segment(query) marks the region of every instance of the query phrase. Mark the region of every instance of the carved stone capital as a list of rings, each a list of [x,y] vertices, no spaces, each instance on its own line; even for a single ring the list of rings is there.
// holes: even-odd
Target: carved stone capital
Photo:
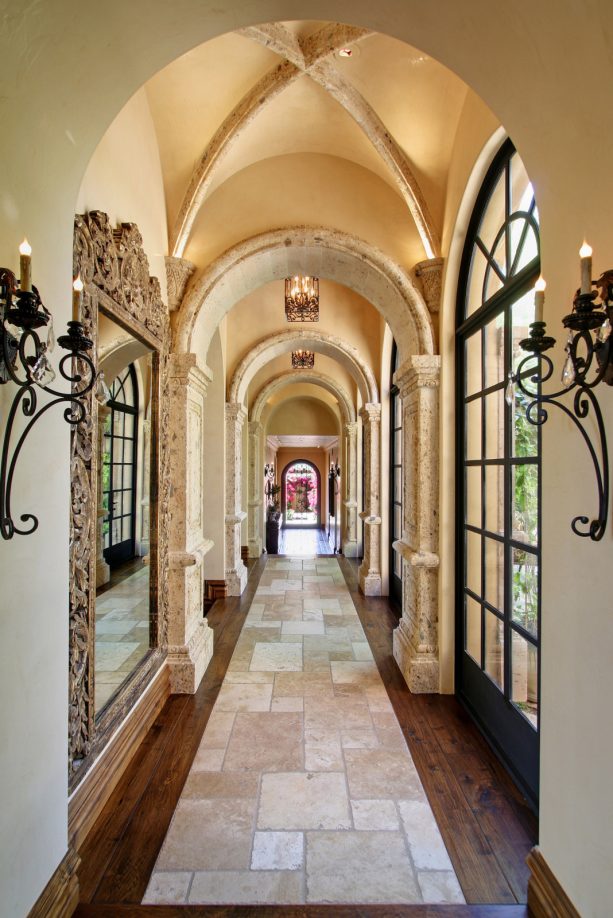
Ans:
[[[440,383],[441,358],[437,355],[413,355],[399,367],[394,376],[394,382],[399,388],[401,397],[405,398],[417,389],[424,388],[438,388]]]
[[[180,307],[187,284],[195,269],[195,265],[186,259],[172,256],[166,256],[165,260],[167,281],[167,289],[169,312],[177,311]]]
[[[344,429],[345,434],[349,440],[357,437],[358,427],[357,422],[352,422],[345,424]]]
[[[420,279],[423,293],[426,304],[430,313],[439,313],[442,287],[442,277],[444,262],[443,258],[438,257],[425,260],[417,263],[414,269],[416,277]]]
[[[243,424],[247,416],[247,413],[242,405],[236,402],[231,402],[225,404],[225,412],[226,422],[231,423],[236,423],[242,427]]]
[[[249,421],[248,426],[249,436],[256,437],[262,434],[263,430],[262,424],[258,421]]]
[[[360,409],[360,415],[364,422],[367,422],[371,424],[376,423],[376,424],[380,423],[381,417],[381,405],[377,403],[367,403]]]

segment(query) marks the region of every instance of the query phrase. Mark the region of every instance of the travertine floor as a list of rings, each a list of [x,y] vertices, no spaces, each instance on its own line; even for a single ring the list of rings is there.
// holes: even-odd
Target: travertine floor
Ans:
[[[304,560],[285,558],[268,562],[147,889],[144,903],[419,903],[464,902],[463,896],[336,559]]]

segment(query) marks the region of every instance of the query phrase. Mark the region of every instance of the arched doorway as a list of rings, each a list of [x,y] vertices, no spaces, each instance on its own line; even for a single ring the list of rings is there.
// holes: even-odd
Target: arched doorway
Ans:
[[[297,459],[290,462],[284,469],[282,475],[282,527],[319,528],[321,524],[321,479],[320,472],[314,464],[307,460]]]

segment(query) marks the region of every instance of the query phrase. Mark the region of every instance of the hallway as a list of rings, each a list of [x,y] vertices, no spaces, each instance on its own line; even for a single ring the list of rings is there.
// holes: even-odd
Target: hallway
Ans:
[[[333,554],[325,530],[316,528],[281,528],[279,535],[279,556],[287,556],[300,557],[317,555],[321,556]]]
[[[336,558],[270,559],[267,563],[143,901],[148,904],[265,903],[462,903],[462,893]]]

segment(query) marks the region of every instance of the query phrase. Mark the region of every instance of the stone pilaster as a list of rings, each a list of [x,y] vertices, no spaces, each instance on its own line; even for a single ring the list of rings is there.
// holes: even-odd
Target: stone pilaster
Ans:
[[[172,484],[171,510],[169,524],[169,595],[168,660],[172,693],[194,693],[213,655],[213,633],[203,615],[203,558],[214,544],[203,536],[202,496],[204,484],[202,455],[204,398],[211,375],[207,367],[199,367],[197,355],[189,354],[171,354],[169,370],[171,413],[172,421],[170,435],[170,469]]]
[[[431,314],[439,313],[442,288],[442,277],[444,262],[443,258],[438,257],[422,261],[416,264],[415,269],[415,274],[421,281],[423,294],[427,307]]]
[[[235,401],[225,405],[226,431],[226,531],[226,568],[225,576],[229,596],[241,595],[247,583],[247,570],[241,558],[241,525],[247,514],[242,509],[242,432],[246,414],[244,408]]]
[[[96,505],[97,518],[96,523],[96,589],[110,581],[110,568],[103,556],[104,544],[103,521],[107,511],[103,507],[103,487],[102,464],[104,437],[104,430],[107,419],[111,413],[111,408],[105,405],[98,405],[98,427],[97,431],[98,443],[97,455],[99,464],[97,480],[97,487],[98,491]]]
[[[344,530],[342,542],[343,548],[343,554],[347,557],[357,557],[358,552],[357,531],[357,436],[358,426],[356,422],[350,422],[344,426],[345,454],[344,484]]]
[[[364,557],[359,569],[359,587],[365,595],[377,596],[381,595],[381,575],[380,554],[381,532],[380,499],[380,438],[381,404],[367,403],[360,412],[363,423],[363,429],[365,461],[365,511],[360,515],[364,522]]]
[[[249,558],[259,558],[262,553],[262,506],[263,500],[262,487],[263,479],[262,456],[263,446],[262,442],[263,428],[259,422],[249,422],[248,426],[249,434],[249,479],[248,484],[249,488],[248,499],[248,534]]]
[[[169,312],[177,311],[180,307],[188,281],[195,270],[195,265],[186,259],[172,256],[165,256],[167,287],[167,297]]]
[[[439,517],[438,464],[440,356],[413,356],[399,368],[395,375],[402,402],[404,487],[403,492],[403,535],[394,545],[403,557],[403,583],[402,618],[393,636],[393,654],[412,692],[439,692],[438,606],[438,521]]]

